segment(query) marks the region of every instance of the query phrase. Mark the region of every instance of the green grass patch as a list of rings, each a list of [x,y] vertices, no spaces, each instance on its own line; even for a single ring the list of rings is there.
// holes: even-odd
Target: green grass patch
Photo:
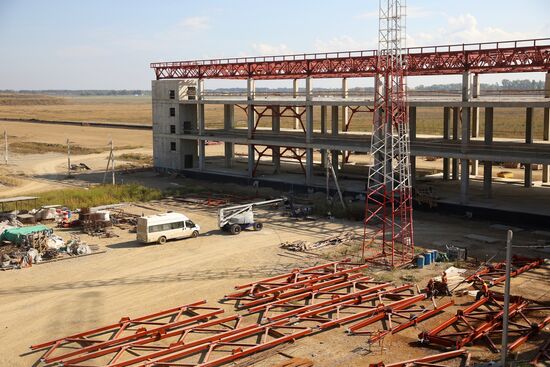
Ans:
[[[88,189],[82,189],[78,188],[49,191],[32,195],[38,197],[37,202],[37,206],[59,204],[67,207],[71,209],[96,206],[126,202],[143,202],[161,199],[163,195],[160,190],[151,188],[136,184],[126,184],[122,185],[105,185],[95,186]],[[34,203],[30,201],[24,209],[30,209],[34,207]],[[10,210],[6,204],[5,203],[6,210]],[[21,203],[17,207],[21,209]]]
[[[21,154],[29,154],[52,153],[67,153],[67,145],[63,144],[46,143],[38,142],[14,142],[9,145],[10,152]],[[105,149],[95,148],[91,148],[83,147],[76,145],[71,145],[71,154],[79,155],[84,154],[89,154],[100,153],[106,150]]]

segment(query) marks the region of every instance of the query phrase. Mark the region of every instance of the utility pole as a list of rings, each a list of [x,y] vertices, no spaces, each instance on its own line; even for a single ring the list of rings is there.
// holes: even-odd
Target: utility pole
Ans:
[[[4,130],[4,139],[5,151],[5,155],[4,160],[5,158],[5,164],[8,165],[8,141],[7,130]]]
[[[71,157],[70,143],[71,143],[69,139],[67,138],[66,142],[67,144],[67,176],[70,177],[71,177],[71,160],[70,155]]]
[[[114,185],[116,184],[115,179],[115,165],[114,146],[113,141],[111,138],[110,144],[111,154],[110,152],[112,167],[111,166],[112,176],[112,185]]]
[[[507,239],[506,243],[507,247],[506,252],[506,276],[505,280],[504,303],[503,324],[501,346],[501,366],[504,367],[506,366],[506,362],[508,342],[508,332],[510,292],[510,288],[511,262],[512,242],[513,236],[513,232],[510,230],[508,230],[507,235]]]

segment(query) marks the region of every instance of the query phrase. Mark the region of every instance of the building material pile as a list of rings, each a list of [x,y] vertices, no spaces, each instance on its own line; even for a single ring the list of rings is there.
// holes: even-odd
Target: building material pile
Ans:
[[[207,306],[204,300],[136,318],[125,317],[112,324],[33,346],[31,350],[44,350],[43,360],[48,364],[55,363],[75,367],[98,365],[109,367],[138,366],[218,366],[314,333],[349,323],[348,332],[355,335],[368,335],[367,343],[379,342],[386,336],[414,326],[434,316],[453,304],[452,301],[439,306],[425,294],[417,294],[414,284],[395,285],[389,282],[377,281],[363,273],[366,266],[343,261],[294,270],[287,273],[236,286],[234,292],[225,296],[223,300],[235,302],[235,307],[247,313],[226,316],[221,308]],[[492,333],[497,334],[502,317],[502,302],[496,295],[483,298],[434,329],[420,333],[422,342],[457,350],[393,364],[378,363],[372,366],[397,367],[431,365],[436,362],[462,358],[469,362],[469,354],[462,348],[466,343],[484,339],[493,346]],[[532,316],[548,308],[532,307],[523,299],[514,297],[510,311],[515,337],[510,346],[511,351],[550,322],[550,318],[535,321]],[[460,331],[443,334],[444,329],[455,327]],[[379,322],[383,328],[365,328]],[[469,327],[461,327],[460,320],[466,320]]]
[[[315,250],[326,247],[331,246],[336,246],[342,244],[347,244],[351,242],[355,236],[352,232],[346,232],[346,233],[333,236],[327,239],[321,240],[311,243],[306,241],[300,240],[290,241],[286,241],[280,244],[280,248],[290,251],[302,252],[307,251]]]
[[[38,225],[22,227],[7,225],[4,222],[1,226],[2,230],[0,234],[0,255],[1,259],[0,270],[7,270],[25,268],[41,262],[51,260],[65,256],[67,257],[92,254],[92,247],[81,241],[79,237],[73,235],[71,240],[66,243],[63,239],[55,235],[52,229],[43,225]]]

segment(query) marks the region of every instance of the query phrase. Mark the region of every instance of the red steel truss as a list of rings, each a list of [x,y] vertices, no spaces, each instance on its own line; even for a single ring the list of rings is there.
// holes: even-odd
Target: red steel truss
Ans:
[[[165,333],[170,330],[209,319],[224,312],[222,308],[205,306],[206,301],[202,300],[197,302],[142,316],[137,318],[123,317],[119,322],[108,325],[47,342],[31,346],[33,350],[45,349],[42,359],[48,363],[56,362],[79,353],[91,351],[107,347],[112,345]]]
[[[423,321],[436,315],[441,312],[446,308],[451,306],[455,303],[451,301],[439,306],[434,303],[432,309],[424,308],[413,308],[397,309],[387,308],[382,312],[370,318],[361,321],[350,326],[347,330],[349,334],[358,335],[369,335],[368,343],[372,344],[382,339],[389,334],[395,334],[409,327],[414,326]],[[380,331],[365,331],[364,328],[379,321],[383,321],[388,325],[387,329]]]
[[[252,172],[252,176],[255,176],[260,162],[263,157],[273,157],[276,155],[280,158],[284,158],[288,160],[296,160],[300,165],[302,172],[306,175],[306,170],[303,161],[305,158],[306,153],[305,149],[300,152],[299,148],[290,147],[274,146],[265,146],[262,150],[258,149],[256,145],[252,145],[254,150],[257,155],[256,161]]]
[[[433,366],[431,367],[443,366],[439,364],[435,364],[435,362],[441,362],[453,359],[460,358],[464,362],[460,365],[463,367],[470,367],[470,354],[464,349],[459,349],[459,350],[442,353],[441,354],[431,355],[428,356],[410,360],[387,364],[383,362],[381,362],[374,364],[370,364],[369,367],[408,367]]]
[[[157,79],[248,79],[293,79],[309,77],[320,78],[372,77],[387,68],[387,63],[377,64],[379,51],[375,50],[254,57],[151,63]],[[404,72],[408,75],[435,75],[458,74],[468,71],[480,73],[538,72],[550,70],[550,38],[433,46],[405,48],[403,51],[405,68]]]
[[[506,262],[501,262],[499,263],[486,265],[481,269],[464,280],[469,283],[473,282],[474,286],[481,288],[481,281],[482,281],[490,286],[498,285],[504,282],[506,278]],[[535,259],[513,256],[512,263],[513,268],[510,275],[514,277],[527,271],[541,266],[545,261],[541,259]]]
[[[499,352],[494,336],[499,335],[499,341],[502,330],[503,307],[501,296],[492,295],[481,299],[465,309],[457,311],[456,315],[429,331],[421,333],[419,337],[422,342],[447,347],[459,349],[478,340],[484,340],[493,352]],[[550,307],[531,307],[528,302],[520,297],[512,297],[510,301],[509,314],[510,321],[508,331],[510,342],[507,349],[511,352],[550,323],[550,315],[538,323],[527,318],[527,314],[550,310]]]

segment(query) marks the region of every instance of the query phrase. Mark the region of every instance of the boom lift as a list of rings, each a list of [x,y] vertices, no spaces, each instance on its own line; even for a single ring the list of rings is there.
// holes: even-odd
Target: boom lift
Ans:
[[[281,198],[270,200],[233,206],[218,209],[218,222],[219,228],[232,234],[236,235],[240,233],[242,229],[252,227],[254,230],[259,231],[263,229],[263,223],[255,221],[253,209],[260,206],[276,204],[286,201],[286,198]]]

